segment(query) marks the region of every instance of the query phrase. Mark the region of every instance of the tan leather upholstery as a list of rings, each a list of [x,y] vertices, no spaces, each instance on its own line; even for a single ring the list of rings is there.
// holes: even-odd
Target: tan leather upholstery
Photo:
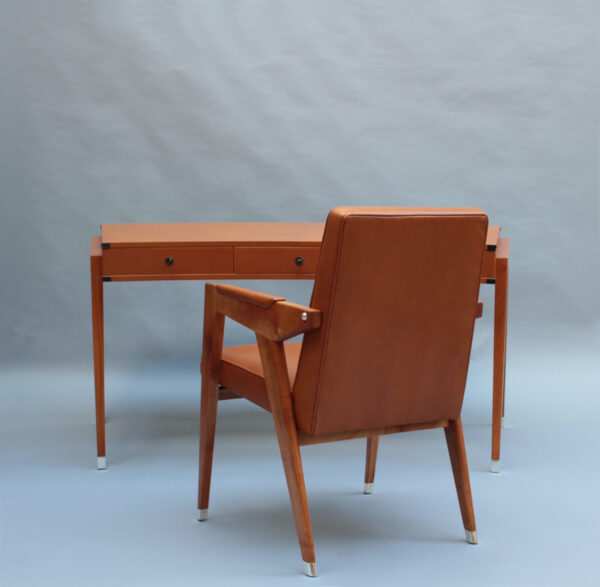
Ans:
[[[378,208],[337,208],[328,215],[312,299],[310,306],[322,311],[321,327],[305,334],[302,349],[298,342],[285,345],[298,429],[312,435],[459,418],[468,366],[474,321],[478,312],[479,279],[487,229],[487,215],[477,209]],[[268,410],[269,406],[258,351],[254,345],[224,348],[220,381],[225,387]]]
[[[263,370],[257,345],[243,345],[241,346],[227,347],[223,349],[220,381],[223,386],[237,394],[248,399],[266,410],[271,411],[267,394]],[[297,368],[301,347],[301,342],[284,343],[289,377],[292,385],[296,377]]]
[[[322,311],[322,327],[305,335],[297,376],[293,390],[296,419],[299,429],[310,435],[455,418],[460,415],[477,304],[481,265],[487,229],[487,216],[478,209],[385,209],[338,208],[331,212],[327,221],[311,306]]]

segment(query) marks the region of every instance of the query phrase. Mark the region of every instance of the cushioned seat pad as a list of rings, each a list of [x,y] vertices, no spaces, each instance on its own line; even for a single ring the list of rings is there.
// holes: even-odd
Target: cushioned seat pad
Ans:
[[[263,370],[257,345],[242,345],[223,348],[221,367],[220,383],[227,389],[270,411],[270,405],[267,393]],[[293,387],[296,375],[302,342],[293,342],[284,344],[288,372],[290,380],[290,386]]]

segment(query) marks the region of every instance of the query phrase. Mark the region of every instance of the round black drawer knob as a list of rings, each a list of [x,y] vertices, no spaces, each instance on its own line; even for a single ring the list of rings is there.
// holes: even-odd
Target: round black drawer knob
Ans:
[[[167,257],[165,260],[165,264],[169,266],[173,265],[174,261],[173,257]]]
[[[303,265],[304,259],[303,261],[303,257],[299,256],[295,258],[295,263],[298,267],[299,266]]]

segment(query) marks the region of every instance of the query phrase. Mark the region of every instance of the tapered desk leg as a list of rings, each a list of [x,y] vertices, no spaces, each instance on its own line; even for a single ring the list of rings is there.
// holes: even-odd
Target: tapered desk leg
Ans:
[[[103,308],[102,254],[100,236],[93,236],[91,242],[90,264],[91,272],[91,293],[92,315],[95,394],[96,427],[97,443],[97,469],[106,469],[105,424],[104,378],[104,333]]]
[[[508,286],[508,275],[509,239],[499,239],[496,257],[495,306],[494,323],[494,350],[493,373],[493,402],[492,425],[492,464],[491,468],[493,472],[500,472],[500,455],[501,435],[505,385],[506,345],[507,322]]]

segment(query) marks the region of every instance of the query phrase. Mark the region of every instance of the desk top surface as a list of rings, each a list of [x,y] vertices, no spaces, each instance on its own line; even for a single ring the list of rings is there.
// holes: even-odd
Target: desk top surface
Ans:
[[[320,246],[325,223],[287,223],[275,222],[253,223],[249,222],[231,223],[210,222],[212,223],[168,223],[146,224],[102,224],[102,243],[111,247],[133,247],[188,246],[244,246],[266,245],[287,246]]]
[[[320,246],[325,224],[321,223],[246,222],[211,222],[207,223],[154,223],[102,224],[101,229],[101,240],[103,247],[126,248],[173,246],[187,247],[193,246]],[[486,243],[493,251],[498,242],[500,226],[489,226]]]

